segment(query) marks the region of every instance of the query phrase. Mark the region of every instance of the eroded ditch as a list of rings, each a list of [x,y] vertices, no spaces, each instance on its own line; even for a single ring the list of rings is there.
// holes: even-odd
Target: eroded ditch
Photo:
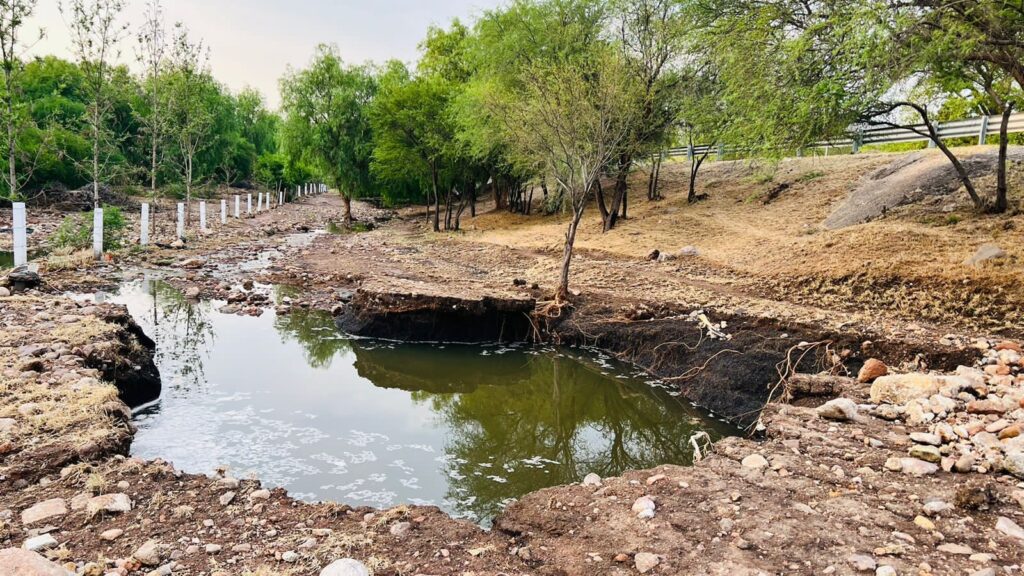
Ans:
[[[268,308],[259,318],[218,312],[223,301],[193,302],[156,277],[124,283],[115,294],[97,294],[97,299],[126,305],[133,318],[156,343],[155,361],[163,378],[161,399],[137,410],[132,454],[148,459],[161,457],[185,472],[209,474],[222,465],[238,478],[251,475],[307,501],[329,500],[356,506],[388,507],[404,503],[438,506],[452,515],[487,524],[511,501],[537,489],[580,481],[590,471],[606,477],[667,463],[686,465],[692,462],[691,436],[702,430],[713,440],[738,432],[636,370],[592,350],[518,345],[415,345],[341,336],[328,313],[297,309],[283,316]],[[294,294],[274,287],[271,298],[279,304]]]

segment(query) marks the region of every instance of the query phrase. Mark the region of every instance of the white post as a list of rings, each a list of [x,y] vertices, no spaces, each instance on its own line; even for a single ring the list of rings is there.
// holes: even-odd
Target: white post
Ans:
[[[235,194],[234,199],[234,216],[236,219],[240,217],[240,196]]]
[[[13,203],[13,222],[14,244],[14,263],[15,267],[27,264],[27,235],[26,212],[26,207],[25,203]]]
[[[101,259],[103,252],[103,208],[96,208],[94,211],[93,234],[93,251],[96,259]]]
[[[221,212],[220,210],[221,222],[222,224],[226,224],[227,214],[227,203],[225,199],[221,199]]]
[[[284,203],[284,193],[283,191],[279,191],[278,198],[278,206],[282,206]]]
[[[252,195],[250,192],[247,196],[247,214],[252,214]]]
[[[142,203],[141,208],[140,235],[140,245],[144,246],[149,244],[149,217],[150,205],[147,203]]]
[[[206,202],[201,200],[200,205],[200,229],[203,233],[207,231],[206,220]]]
[[[263,207],[263,194],[262,192],[258,192],[257,197],[257,212],[258,212],[262,211]]]
[[[185,203],[177,203],[177,238],[183,241],[185,240]]]

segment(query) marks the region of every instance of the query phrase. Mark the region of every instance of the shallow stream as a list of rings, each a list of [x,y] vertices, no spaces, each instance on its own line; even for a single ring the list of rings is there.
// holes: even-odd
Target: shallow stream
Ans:
[[[410,345],[350,338],[338,333],[329,314],[305,311],[279,316],[270,309],[259,318],[218,313],[219,302],[188,303],[177,290],[155,279],[125,283],[118,293],[95,298],[126,304],[138,323],[157,342],[156,361],[164,381],[161,400],[137,411],[133,454],[145,458],[164,458],[186,472],[209,474],[222,465],[237,477],[257,476],[268,486],[283,486],[297,498],[384,507],[405,503],[437,505],[453,515],[486,524],[510,500],[540,488],[578,481],[590,471],[605,477],[664,463],[689,464],[692,458],[689,437],[702,429],[714,440],[735,430],[695,408],[630,368],[592,351],[535,347]],[[274,298],[280,301],[288,291],[275,287]]]

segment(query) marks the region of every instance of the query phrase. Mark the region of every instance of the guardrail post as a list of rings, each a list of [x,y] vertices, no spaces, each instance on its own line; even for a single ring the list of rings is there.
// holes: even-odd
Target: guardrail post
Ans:
[[[15,267],[27,264],[27,236],[26,207],[25,203],[21,202],[13,203],[13,222],[14,244],[14,265]]]
[[[205,233],[207,231],[206,220],[206,201],[200,201],[200,230]]]
[[[93,250],[95,258],[98,260],[102,258],[103,250],[103,208],[95,208],[94,212],[93,233]]]
[[[248,192],[247,197],[247,215],[251,215],[252,213],[252,194]]]
[[[236,219],[240,217],[240,196],[235,194],[234,199],[234,216]]]
[[[140,245],[143,246],[148,245],[149,241],[149,217],[150,205],[147,203],[142,203],[141,206],[140,235]]]
[[[226,224],[227,214],[227,203],[226,199],[221,199],[220,204],[221,202],[220,218],[222,224]]]
[[[178,203],[177,206],[177,231],[176,229],[177,238],[183,241],[185,240],[185,203]]]
[[[978,145],[985,145],[986,143],[987,136],[989,124],[989,117],[990,116],[986,115],[981,118],[981,123],[979,131],[978,140]]]
[[[720,161],[724,159],[725,152],[725,148],[724,144],[719,144],[718,147],[716,158],[719,162]]]

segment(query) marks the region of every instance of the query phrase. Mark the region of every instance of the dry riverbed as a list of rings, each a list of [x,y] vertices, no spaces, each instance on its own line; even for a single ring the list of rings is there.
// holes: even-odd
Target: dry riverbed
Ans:
[[[506,509],[490,531],[449,518],[434,508],[353,509],[343,504],[307,504],[226,471],[205,476],[183,474],[165,461],[144,462],[126,456],[133,429],[117,390],[147,382],[146,341],[121,308],[73,301],[61,293],[114,284],[144,268],[164,269],[190,297],[225,299],[228,313],[257,314],[271,306],[264,283],[285,283],[305,290],[278,309],[319,307],[344,316],[353,298],[377,315],[367,295],[414,297],[405,314],[446,295],[467,301],[543,299],[553,284],[558,254],[539,248],[510,247],[424,232],[414,214],[389,222],[391,214],[360,206],[360,219],[377,221],[383,229],[359,234],[311,234],[341,212],[336,198],[317,197],[220,228],[183,248],[158,248],[84,270],[43,270],[46,286],[0,299],[0,574],[362,574],[589,574],[958,574],[984,576],[1020,573],[1024,555],[1024,365],[1013,337],[978,340],[977,334],[947,334],[942,326],[907,323],[896,310],[844,311],[771,299],[745,288],[750,280],[695,261],[657,262],[586,250],[575,265],[580,300],[576,310],[549,320],[548,334],[566,341],[596,343],[658,375],[675,379],[688,396],[700,398],[698,373],[745,362],[720,351],[731,346],[763,363],[806,352],[816,362],[796,365],[806,372],[825,366],[833,374],[815,387],[773,373],[763,376],[756,393],[764,395],[775,380],[792,404],[772,403],[756,419],[753,437],[722,440],[694,467],[665,466],[531,493]],[[882,357],[890,367],[866,360]]]

